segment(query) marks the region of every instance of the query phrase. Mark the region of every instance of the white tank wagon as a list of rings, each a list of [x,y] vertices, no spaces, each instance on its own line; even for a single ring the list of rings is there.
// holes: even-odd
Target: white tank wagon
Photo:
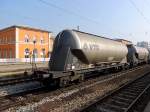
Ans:
[[[86,65],[93,64],[100,64],[105,63],[109,64],[116,63],[127,63],[126,58],[128,51],[126,45],[120,42],[110,39],[99,36],[78,31],[74,30],[65,30],[58,34],[55,40],[52,54],[51,59],[49,65],[50,65],[50,69],[54,71],[60,71],[72,69],[72,65],[73,67],[73,69],[79,69],[79,66],[77,67],[79,61]]]
[[[143,61],[147,62],[149,54],[149,52],[146,48],[140,47],[135,46],[136,54],[136,56],[139,61]]]
[[[52,84],[53,85],[58,85],[61,87],[72,84],[73,83],[80,82],[88,78],[96,76],[101,75],[101,73],[110,73],[134,67],[138,65],[143,64],[146,62],[147,52],[147,50],[140,48],[135,47],[132,43],[127,45],[123,43],[114,40],[99,36],[87,33],[74,30],[64,30],[58,34],[55,39],[53,49],[50,60],[49,65],[49,70],[47,71],[37,71],[34,73],[38,73],[38,77],[40,77],[41,81],[46,85]]]

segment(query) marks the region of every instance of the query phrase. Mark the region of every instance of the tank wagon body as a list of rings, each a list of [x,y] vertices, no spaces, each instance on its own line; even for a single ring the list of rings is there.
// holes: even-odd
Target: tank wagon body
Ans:
[[[53,52],[51,58],[50,65],[50,69],[54,71],[63,71],[73,69],[77,69],[82,68],[79,64],[79,62],[81,66],[81,63],[88,65],[112,64],[113,63],[117,64],[118,63],[127,63],[126,57],[128,52],[126,45],[120,42],[110,39],[95,35],[82,32],[74,30],[65,30],[60,33],[57,36],[54,43]]]
[[[146,62],[148,60],[149,52],[146,48],[139,47],[135,46],[137,59],[140,61],[145,61]]]

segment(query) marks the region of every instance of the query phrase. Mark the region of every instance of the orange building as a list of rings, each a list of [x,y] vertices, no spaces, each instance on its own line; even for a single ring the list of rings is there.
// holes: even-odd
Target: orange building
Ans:
[[[35,58],[37,61],[41,61],[41,60],[45,59],[49,60],[49,57],[51,53],[54,39],[51,32],[35,28],[28,27],[22,26],[13,26],[0,30],[0,59],[10,60],[14,59],[12,60],[26,61],[31,60],[28,58],[32,58],[30,57],[35,56]]]

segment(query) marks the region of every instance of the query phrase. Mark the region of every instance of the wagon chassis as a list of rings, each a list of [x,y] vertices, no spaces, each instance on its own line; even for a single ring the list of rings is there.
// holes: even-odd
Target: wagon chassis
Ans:
[[[40,81],[44,83],[46,85],[55,84],[61,87],[64,87],[69,85],[75,82],[80,82],[86,79],[93,77],[99,76],[105,73],[111,73],[120,71],[124,69],[129,69],[129,66],[124,64],[119,64],[115,65],[111,65],[103,67],[99,66],[92,68],[82,69],[78,70],[66,71],[38,71],[40,70],[34,71],[34,75],[40,79]]]

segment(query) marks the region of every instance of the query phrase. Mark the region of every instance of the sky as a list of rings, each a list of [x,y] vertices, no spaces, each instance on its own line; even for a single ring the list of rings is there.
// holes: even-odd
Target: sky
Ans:
[[[139,41],[150,41],[150,0],[0,0],[0,29],[14,25],[21,25],[39,28],[51,31],[56,35],[64,29],[77,29],[77,26],[79,26],[80,30],[86,32],[110,38],[121,38],[129,40],[135,43]]]

